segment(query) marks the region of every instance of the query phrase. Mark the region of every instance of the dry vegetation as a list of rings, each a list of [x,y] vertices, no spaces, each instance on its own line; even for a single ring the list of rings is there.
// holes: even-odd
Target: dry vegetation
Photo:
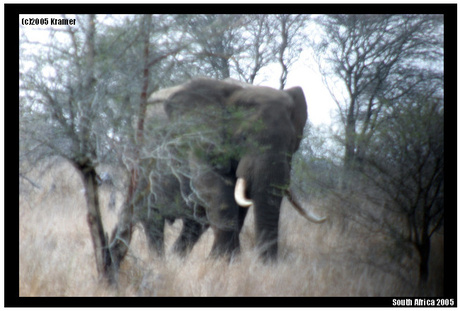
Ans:
[[[20,272],[20,296],[421,296],[442,295],[443,250],[442,237],[434,238],[432,249],[431,276],[427,286],[421,289],[417,284],[415,258],[408,260],[409,270],[387,269],[371,264],[372,254],[378,254],[383,237],[369,235],[354,224],[346,224],[338,217],[333,216],[326,224],[318,225],[310,223],[301,217],[285,202],[282,208],[279,247],[280,260],[277,264],[265,265],[256,259],[251,212],[241,235],[242,255],[230,265],[223,261],[206,259],[213,240],[210,229],[204,234],[188,258],[183,260],[167,251],[165,259],[159,259],[149,254],[146,241],[141,227],[137,228],[131,246],[131,250],[122,266],[120,277],[120,285],[117,290],[104,287],[98,283],[93,251],[87,223],[85,202],[79,177],[70,165],[64,163],[55,166],[46,173],[31,172],[28,176],[41,184],[40,190],[21,178],[20,207]],[[117,214],[122,198],[121,191],[117,196],[117,211],[108,210],[109,191],[103,188],[100,193],[105,230],[110,232],[117,220]],[[172,226],[167,226],[166,241],[168,251],[180,229],[180,220]],[[317,202],[309,207],[317,207],[318,214],[332,211]]]

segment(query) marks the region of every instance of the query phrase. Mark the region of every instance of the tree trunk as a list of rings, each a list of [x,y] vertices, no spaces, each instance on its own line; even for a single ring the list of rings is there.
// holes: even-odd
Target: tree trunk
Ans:
[[[74,163],[82,178],[85,191],[85,197],[87,205],[87,220],[93,244],[97,270],[99,279],[105,281],[109,284],[113,285],[115,281],[114,275],[112,269],[112,263],[108,245],[107,235],[104,229],[101,216],[98,194],[98,186],[96,178],[96,171],[94,165],[87,158],[86,161],[79,161]]]
[[[344,165],[345,171],[351,171],[353,168],[355,159],[356,137],[356,124],[355,111],[354,113],[355,107],[355,101],[353,95],[350,103],[350,107],[348,108],[346,121],[345,128],[345,146]]]
[[[286,19],[281,19],[281,36],[282,42],[280,46],[279,51],[278,60],[281,66],[282,70],[280,77],[280,85],[279,89],[283,91],[286,83],[288,69],[285,63],[284,54],[288,46],[288,42],[287,23]]]
[[[133,170],[131,173],[131,179],[129,187],[127,196],[117,224],[112,233],[110,246],[110,250],[111,258],[113,262],[113,267],[114,273],[117,273],[121,263],[125,256],[128,251],[131,240],[133,229],[133,211],[135,202],[133,202],[135,188],[137,185],[137,171]]]
[[[420,258],[419,271],[420,282],[426,283],[428,281],[429,273],[429,269],[430,245],[430,239],[431,238],[427,237],[422,239],[422,243],[419,245],[417,245],[417,249],[419,253]]]

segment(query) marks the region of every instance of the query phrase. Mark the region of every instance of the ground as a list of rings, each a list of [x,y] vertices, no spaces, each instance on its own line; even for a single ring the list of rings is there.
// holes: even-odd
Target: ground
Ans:
[[[385,269],[369,261],[368,250],[380,249],[381,238],[371,237],[353,225],[344,225],[343,221],[333,214],[325,224],[314,224],[301,217],[284,199],[280,223],[279,261],[274,264],[263,264],[257,259],[254,242],[253,215],[250,211],[241,235],[242,252],[239,257],[228,265],[225,261],[208,259],[213,237],[210,229],[204,234],[192,252],[185,260],[171,253],[170,249],[181,228],[181,221],[166,226],[166,256],[161,259],[149,253],[141,226],[136,228],[129,253],[121,268],[119,289],[104,288],[98,281],[93,250],[86,218],[86,209],[82,185],[78,175],[71,166],[65,163],[60,163],[48,169],[46,174],[30,172],[27,176],[41,188],[31,185],[27,180],[21,179],[19,215],[20,252],[19,291],[20,296],[348,296],[433,296],[442,295],[443,248],[442,236],[435,237],[433,244],[430,280],[426,286],[419,287],[416,277],[416,258],[409,259],[409,270],[398,270],[398,265],[392,262],[387,263],[394,269]],[[103,219],[105,230],[110,233],[116,223],[124,192],[117,192],[116,211],[108,208],[110,187],[102,187],[100,193]],[[319,214],[332,212],[330,208],[316,200],[312,202],[304,202],[304,206],[313,209]]]

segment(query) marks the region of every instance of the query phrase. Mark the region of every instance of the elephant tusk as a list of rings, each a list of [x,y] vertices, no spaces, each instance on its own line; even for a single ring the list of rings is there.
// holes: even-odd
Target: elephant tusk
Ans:
[[[287,197],[294,208],[304,217],[308,220],[314,223],[322,223],[328,218],[326,217],[321,217],[315,214],[314,214],[308,210],[304,210],[293,197],[291,192],[292,191],[288,190],[286,191]]]
[[[249,199],[246,198],[245,193],[246,187],[246,183],[245,179],[241,178],[238,178],[235,186],[234,195],[235,200],[239,206],[244,207],[249,207],[253,205],[253,201]]]

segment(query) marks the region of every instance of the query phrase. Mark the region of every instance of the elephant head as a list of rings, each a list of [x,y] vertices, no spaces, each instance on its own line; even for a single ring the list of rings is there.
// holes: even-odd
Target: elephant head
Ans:
[[[253,147],[247,149],[245,153],[241,155],[236,172],[235,199],[238,205],[242,207],[254,206],[255,211],[256,239],[263,256],[271,258],[276,257],[277,251],[278,222],[282,197],[286,193],[291,202],[304,216],[315,222],[324,222],[324,218],[316,217],[304,212],[293,198],[289,190],[292,155],[298,150],[302,137],[303,129],[307,119],[307,109],[305,97],[301,88],[297,87],[282,91],[264,87],[254,87],[237,92],[230,100],[230,104],[245,107],[254,107],[248,112],[247,117],[251,124],[263,123],[262,128],[258,129],[251,125],[239,134],[244,138],[238,137],[237,141],[252,141]]]
[[[302,215],[315,222],[323,222],[325,219],[310,214],[302,210],[289,191],[292,154],[298,149],[307,117],[307,107],[302,88],[296,87],[283,91],[265,87],[245,87],[235,83],[205,79],[196,79],[170,91],[163,105],[175,133],[176,149],[175,153],[187,170],[190,187],[206,211],[206,216],[214,232],[215,238],[212,250],[212,255],[232,254],[239,251],[239,235],[249,206],[254,206],[256,242],[264,259],[275,258],[277,254],[278,226],[282,197],[286,195],[293,205]]]

